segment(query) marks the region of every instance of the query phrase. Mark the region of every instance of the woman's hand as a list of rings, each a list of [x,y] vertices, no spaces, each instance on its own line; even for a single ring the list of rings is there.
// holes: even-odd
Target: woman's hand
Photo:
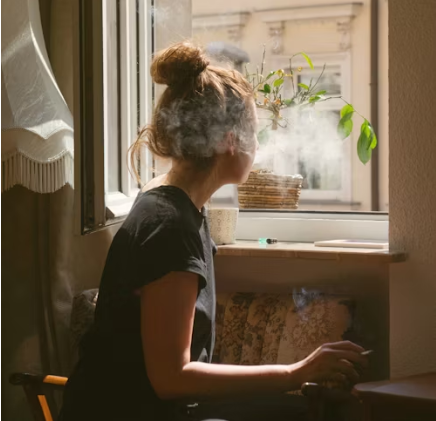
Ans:
[[[318,382],[329,379],[347,378],[352,385],[357,382],[360,376],[356,367],[366,368],[368,365],[368,358],[360,354],[365,350],[363,348],[349,341],[342,341],[344,342],[329,343],[322,345],[302,361],[300,368],[303,382]]]

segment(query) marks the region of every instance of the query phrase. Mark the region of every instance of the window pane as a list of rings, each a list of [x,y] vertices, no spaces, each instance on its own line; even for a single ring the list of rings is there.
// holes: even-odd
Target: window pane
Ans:
[[[349,8],[340,3],[319,7],[319,0],[300,2],[277,0],[266,1],[258,0],[192,0],[192,37],[205,47],[213,64],[245,72],[246,67],[255,73],[261,66],[263,49],[265,45],[264,75],[271,70],[283,69],[285,73],[290,72],[289,58],[302,51],[309,55],[314,66],[313,71],[303,56],[296,56],[291,60],[295,78],[286,77],[281,90],[282,98],[290,98],[304,86],[317,87],[312,93],[325,91],[329,97],[342,97],[359,112],[354,114],[354,129],[347,139],[341,140],[336,133],[341,111],[346,102],[339,98],[321,101],[297,114],[291,107],[282,111],[282,117],[276,130],[272,130],[269,112],[258,109],[260,122],[259,141],[261,145],[253,170],[261,172],[271,172],[282,177],[297,174],[304,176],[298,210],[373,211],[374,196],[380,200],[379,210],[387,210],[387,134],[388,122],[386,116],[381,116],[377,129],[380,158],[375,172],[371,162],[363,166],[356,153],[360,127],[363,121],[360,114],[371,121],[371,86],[376,82],[371,80],[371,24],[370,1],[366,0]],[[379,69],[387,74],[387,13],[387,5],[381,2],[379,13],[379,43],[378,47]],[[385,109],[388,101],[387,83],[381,87],[379,82],[379,110]],[[233,202],[236,189],[226,189],[216,195],[215,200]],[[175,32],[168,23],[157,30],[162,32],[173,43]],[[156,14],[172,11],[167,8],[160,10],[157,2]],[[372,183],[371,177],[380,175],[377,183]],[[159,43],[159,48],[166,47],[170,42]],[[384,78],[385,73],[381,73],[378,78]]]
[[[246,65],[253,71],[262,61],[262,44],[266,47],[265,72],[278,69],[289,70],[289,58],[294,54],[304,50],[311,58],[316,69],[311,70],[303,57],[294,57],[292,64],[295,69],[302,67],[296,73],[295,84],[301,83],[312,87],[326,64],[324,73],[317,83],[316,91],[327,91],[329,96],[341,96],[366,118],[371,119],[370,95],[371,69],[370,29],[370,0],[353,9],[349,27],[346,19],[340,18],[341,4],[319,7],[319,0],[308,0],[304,2],[273,0],[269,1],[253,0],[224,0],[217,2],[206,0],[192,0],[192,25],[194,38],[204,45],[213,58],[214,64],[244,70]],[[383,144],[387,139],[387,117],[379,120],[378,139],[384,150],[379,163],[380,175],[378,186],[371,186],[371,162],[364,166],[357,157],[356,146],[362,118],[355,114],[353,134],[343,141],[338,138],[336,131],[340,110],[344,103],[340,98],[318,103],[314,109],[297,117],[290,112],[283,112],[284,122],[272,135],[273,139],[267,139],[260,133],[259,139],[262,146],[254,169],[273,171],[277,174],[301,174],[304,178],[299,206],[299,210],[350,210],[365,211],[372,210],[372,198],[379,193],[381,211],[387,209],[387,146]],[[387,45],[386,41],[387,5],[382,4],[379,17],[380,39],[379,45],[380,69],[387,71]],[[287,78],[282,88],[283,97],[292,96],[293,89],[291,79]],[[268,113],[259,110],[260,128],[264,128],[271,124]],[[383,87],[379,97],[380,102],[387,103],[387,89]],[[380,192],[373,192],[373,187]]]
[[[320,91],[324,90],[330,94],[336,96],[342,94],[342,77],[340,68],[336,67],[327,67],[317,82],[316,91]],[[298,82],[310,85],[313,75],[307,72],[306,72],[298,76]],[[314,74],[321,74],[322,70],[321,68],[316,68]],[[315,75],[315,82],[317,78]]]
[[[119,140],[118,107],[119,80],[118,63],[119,46],[118,33],[119,19],[116,0],[103,2],[103,52],[104,62],[103,73],[104,95],[104,126],[105,158],[105,187],[106,193],[117,192],[121,189],[120,164],[120,153],[121,153]]]
[[[120,163],[119,159],[120,155],[119,144],[117,137],[111,137],[108,146],[107,170],[108,184],[108,192],[116,192],[121,190],[120,175]]]

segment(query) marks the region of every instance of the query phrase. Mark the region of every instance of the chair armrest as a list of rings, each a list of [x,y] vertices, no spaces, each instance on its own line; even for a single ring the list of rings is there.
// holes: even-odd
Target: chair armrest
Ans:
[[[63,389],[69,378],[66,377],[50,375],[45,375],[43,374],[39,375],[28,373],[14,373],[10,375],[9,380],[10,384],[15,385],[19,385],[24,387],[28,387],[39,388],[43,386],[47,386],[51,389]]]

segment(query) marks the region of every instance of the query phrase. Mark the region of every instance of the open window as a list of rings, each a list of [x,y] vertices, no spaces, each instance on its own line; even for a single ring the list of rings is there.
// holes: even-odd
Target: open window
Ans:
[[[76,160],[76,209],[80,219],[77,224],[78,230],[83,233],[90,232],[123,219],[130,209],[139,190],[139,185],[129,172],[128,165],[128,149],[137,136],[138,127],[144,126],[151,116],[153,89],[149,75],[149,69],[153,46],[153,18],[151,1],[135,0],[120,0],[92,1],[80,0],[75,5],[77,28],[75,52],[76,89],[75,114],[76,149],[80,152],[80,160]],[[142,179],[146,182],[153,177],[153,164],[151,155],[146,150],[138,163]]]
[[[148,72],[153,52],[182,39],[192,38],[202,44],[211,55],[213,63],[243,71],[246,65],[254,66],[262,60],[263,44],[266,49],[265,65],[272,69],[288,69],[290,55],[300,51],[306,52],[312,59],[314,70],[309,69],[304,58],[295,58],[292,65],[298,69],[296,82],[306,84],[326,66],[318,87],[352,102],[361,114],[372,121],[377,114],[376,105],[381,102],[387,103],[387,90],[383,88],[382,95],[373,89],[377,82],[379,69],[385,69],[386,63],[378,64],[378,58],[387,61],[387,51],[376,51],[387,46],[386,40],[379,41],[377,17],[369,1],[321,6],[314,0],[307,1],[303,7],[254,1],[216,2],[200,0],[116,0],[96,1],[76,0],[77,31],[76,44],[76,99],[75,103],[76,153],[76,201],[79,232],[86,233],[119,222],[127,215],[140,187],[128,171],[127,150],[136,137],[138,129],[150,121],[153,104],[164,88],[151,82]],[[352,134],[345,142],[334,139],[331,128],[336,125],[343,102],[339,98],[316,105],[307,116],[304,148],[294,148],[288,170],[290,174],[301,173],[304,179],[298,210],[248,209],[241,211],[238,236],[242,239],[255,239],[265,234],[289,241],[312,241],[308,232],[316,230],[318,240],[342,237],[387,240],[388,215],[371,211],[387,208],[376,203],[387,204],[387,173],[387,160],[375,159],[364,167],[357,158],[356,145],[360,123],[356,123]],[[144,183],[168,169],[168,163],[154,159],[145,151],[138,165]],[[214,196],[216,202],[238,203],[236,186],[226,186]],[[387,118],[376,129],[379,135],[379,147],[384,148],[383,157],[387,157]],[[318,128],[312,123],[313,118],[317,120]],[[318,135],[317,143],[309,143]],[[329,130],[322,121],[329,121]],[[380,15],[387,20],[387,12]],[[292,88],[285,85],[284,92]],[[323,137],[319,143],[319,131]]]

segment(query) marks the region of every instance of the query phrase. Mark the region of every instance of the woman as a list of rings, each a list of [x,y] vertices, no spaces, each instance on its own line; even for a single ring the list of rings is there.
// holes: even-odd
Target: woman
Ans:
[[[80,360],[66,387],[62,415],[64,420],[156,420],[201,419],[218,416],[213,405],[199,405],[194,408],[185,404],[207,400],[250,397],[282,395],[286,392],[297,389],[306,381],[318,381],[331,376],[345,376],[354,382],[358,378],[353,362],[365,366],[367,361],[360,354],[363,348],[349,342],[324,345],[301,362],[290,365],[236,366],[211,364],[214,340],[215,294],[213,262],[214,246],[210,238],[206,220],[204,206],[215,191],[225,184],[244,182],[247,178],[258,146],[256,136],[257,122],[252,88],[239,72],[212,67],[199,48],[184,41],[165,50],[154,58],[151,69],[154,82],[168,86],[156,107],[151,125],[144,130],[131,150],[134,163],[143,143],[157,156],[172,159],[172,168],[169,173],[154,180],[143,189],[124,223],[115,236],[108,255],[101,283],[94,325],[83,339]],[[253,414],[241,404],[237,412],[234,405],[229,405],[228,419],[253,419]],[[285,407],[279,410],[288,419]]]

